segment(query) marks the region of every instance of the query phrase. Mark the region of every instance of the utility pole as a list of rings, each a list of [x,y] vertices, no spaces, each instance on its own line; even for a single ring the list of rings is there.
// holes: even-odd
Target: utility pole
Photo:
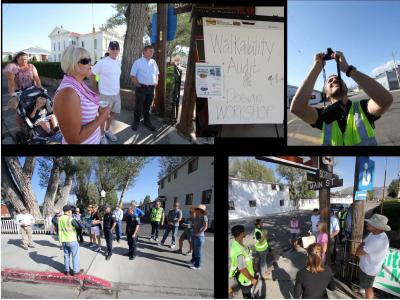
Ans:
[[[167,42],[167,23],[168,3],[158,3],[157,6],[157,41],[156,45],[157,53],[157,64],[159,69],[159,73],[158,84],[156,88],[155,103],[155,108],[161,118],[165,112],[166,88],[166,64]]]
[[[352,216],[350,249],[350,253],[354,256],[359,245],[362,241],[363,233],[365,209],[364,208],[365,200],[355,200],[356,192],[358,188],[359,168],[359,157],[356,157],[354,177],[353,201],[353,211]]]
[[[92,25],[93,41],[93,62],[91,63],[95,64],[96,62],[96,37],[95,33],[94,18],[94,8],[92,3]]]
[[[395,57],[396,53],[394,52],[392,52],[393,61],[395,74],[396,74],[399,88],[400,88],[400,77],[396,63],[396,61]]]
[[[382,196],[381,203],[381,207],[380,214],[382,214],[384,201],[385,201],[385,197],[386,183],[386,177],[387,161],[387,156],[386,158],[385,168],[384,179],[384,184]]]
[[[331,239],[330,238],[330,188],[319,189],[319,198],[320,218],[321,222],[326,222],[327,226],[328,234],[329,238],[328,245],[328,249],[326,258],[329,265],[330,261],[330,250],[329,252]],[[328,157],[319,156],[319,169],[332,173],[333,167],[327,158]],[[330,160],[331,163],[333,161],[331,160]]]

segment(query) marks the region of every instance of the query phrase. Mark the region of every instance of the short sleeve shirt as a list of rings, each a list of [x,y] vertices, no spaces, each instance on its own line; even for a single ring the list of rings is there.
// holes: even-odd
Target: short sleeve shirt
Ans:
[[[365,238],[363,249],[367,254],[360,257],[360,267],[362,271],[368,275],[372,276],[376,276],[380,270],[382,266],[384,260],[388,253],[389,249],[389,241],[386,233],[382,232],[382,233],[375,235],[371,233]]]
[[[135,76],[140,84],[149,85],[155,85],[157,82],[157,77],[159,73],[159,70],[157,64],[154,59],[147,59],[143,57],[137,60],[136,60],[132,66],[130,75]]]
[[[330,234],[331,234],[336,231],[340,231],[339,223],[337,218],[334,216],[333,215],[330,219]]]
[[[193,234],[197,236],[204,236],[204,231],[203,231],[202,231],[204,229],[206,223],[207,225],[208,221],[208,218],[205,214],[204,216],[196,217],[193,222]],[[199,233],[200,231],[203,232]]]
[[[368,99],[364,100],[361,100],[360,103],[361,107],[363,110],[368,120],[373,128],[375,128],[374,123],[374,122],[380,118],[380,116],[377,116],[379,117],[373,115],[368,112]],[[344,133],[346,128],[348,112],[345,114],[342,113],[339,108],[334,110],[337,115],[336,120],[342,132],[343,133]],[[318,113],[318,117],[317,121],[313,124],[310,125],[313,127],[322,130],[323,126],[323,118],[322,116],[325,109],[323,108],[316,108]],[[352,101],[348,101],[346,105],[346,109],[349,113],[351,106]]]
[[[34,84],[33,80],[33,76],[36,71],[37,74],[37,70],[33,64],[28,64],[29,67],[25,70],[22,70],[18,65],[14,63],[10,63],[10,64],[6,66],[5,71],[6,72],[14,74],[15,90],[24,89],[33,85]]]
[[[100,76],[99,81],[99,88],[100,94],[105,95],[118,95],[120,92],[120,83],[121,67],[121,63],[118,59],[113,59],[110,57],[105,57],[97,62],[92,68],[92,73]]]
[[[182,217],[182,211],[180,209],[176,210],[173,209],[169,211],[168,216],[168,221],[174,223],[174,226],[179,226],[179,221],[175,221],[173,220],[178,219]]]

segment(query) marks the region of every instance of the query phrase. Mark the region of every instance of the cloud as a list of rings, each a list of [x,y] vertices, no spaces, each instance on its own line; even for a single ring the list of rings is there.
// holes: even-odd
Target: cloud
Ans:
[[[388,70],[392,70],[393,68],[393,60],[390,60],[384,64],[373,69],[372,72],[373,75],[376,76]],[[396,62],[396,64],[399,65],[400,63],[397,59]]]

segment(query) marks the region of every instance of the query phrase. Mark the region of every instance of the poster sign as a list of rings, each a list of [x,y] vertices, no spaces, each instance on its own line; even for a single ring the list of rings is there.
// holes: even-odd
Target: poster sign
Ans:
[[[207,98],[210,96],[223,96],[223,82],[222,67],[217,65],[211,65],[204,63],[196,63],[196,91],[197,97],[203,97]]]
[[[222,66],[223,72],[223,91],[222,96],[212,96],[208,98],[209,124],[283,124],[285,105],[284,96],[285,92],[284,71],[284,22],[215,18],[203,17],[203,23],[205,58],[207,63]]]
[[[358,189],[359,191],[363,191],[372,190],[373,188],[373,182],[375,163],[374,161],[369,159],[369,157],[360,157],[359,160],[359,166],[358,185]]]
[[[374,287],[396,296],[400,298],[400,250],[393,248],[389,248],[389,252],[384,262],[381,270],[375,278],[373,286]]]

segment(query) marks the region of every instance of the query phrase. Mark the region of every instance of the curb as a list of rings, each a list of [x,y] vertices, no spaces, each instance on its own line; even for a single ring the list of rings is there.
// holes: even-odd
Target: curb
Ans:
[[[14,280],[31,282],[44,283],[53,283],[74,286],[86,287],[90,288],[111,289],[112,285],[109,281],[90,275],[84,274],[76,276],[67,276],[62,273],[56,272],[43,272],[27,270],[23,270],[8,268],[3,268],[1,271],[2,280]]]

